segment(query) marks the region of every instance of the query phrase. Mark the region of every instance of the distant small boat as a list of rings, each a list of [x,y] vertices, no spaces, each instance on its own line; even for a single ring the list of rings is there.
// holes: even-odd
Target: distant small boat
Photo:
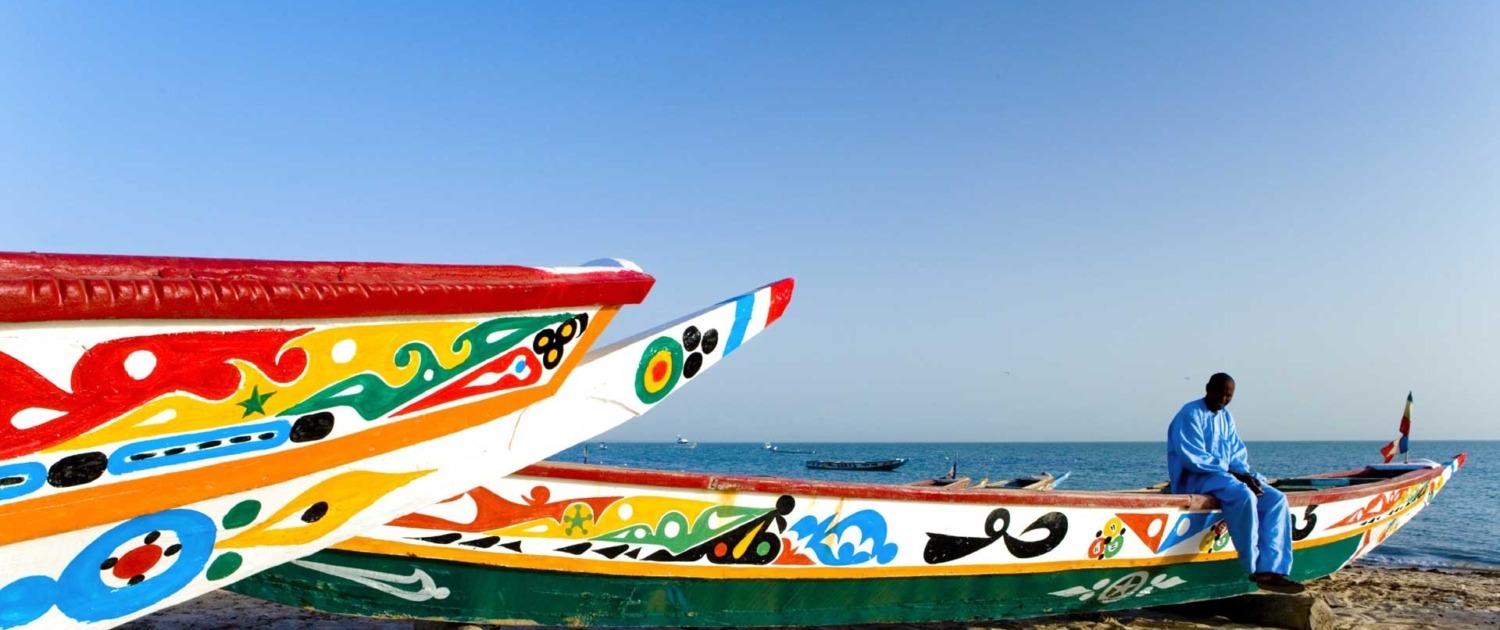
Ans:
[[[921,480],[905,484],[914,487],[931,487],[949,490],[956,490],[968,487],[972,480],[966,476],[959,476],[957,472],[957,461],[950,464],[950,468],[945,476]],[[988,480],[984,479],[979,485],[981,486]]]
[[[680,447],[689,448],[696,448],[697,444],[696,442],[690,441],[679,434],[676,437],[675,445]]]
[[[812,454],[816,451],[797,449],[785,448],[766,443],[765,448],[775,453],[788,454]]]
[[[810,469],[835,470],[880,471],[891,471],[903,465],[908,460],[905,458],[896,458],[892,459],[868,461],[809,460],[806,461],[806,467]]]
[[[940,488],[946,490],[958,490],[970,487],[972,481],[969,477],[963,476],[958,477],[939,477],[920,480],[906,484],[908,486],[917,487]]]
[[[1052,489],[1070,476],[1070,470],[1056,477],[1044,471],[1037,475],[1020,477],[1006,481],[982,482],[972,487],[978,489],[1017,489],[1041,491],[1047,491]]]
[[[607,444],[602,442],[598,444],[597,449],[600,450],[607,450]]]

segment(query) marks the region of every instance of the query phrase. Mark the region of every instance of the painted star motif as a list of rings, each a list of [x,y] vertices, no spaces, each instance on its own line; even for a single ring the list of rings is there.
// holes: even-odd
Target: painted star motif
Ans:
[[[259,393],[258,386],[255,386],[249,399],[236,403],[237,405],[246,408],[242,418],[247,417],[254,413],[266,414],[263,406],[266,401],[277,392],[269,392],[263,395]]]

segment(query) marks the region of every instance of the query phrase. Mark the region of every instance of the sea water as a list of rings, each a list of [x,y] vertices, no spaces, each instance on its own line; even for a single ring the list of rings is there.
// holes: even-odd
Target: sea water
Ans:
[[[597,441],[587,444],[589,463],[680,471],[777,476],[824,480],[898,484],[945,475],[956,461],[959,475],[973,478],[1006,479],[1047,471],[1055,475],[1071,472],[1060,489],[1105,490],[1145,487],[1166,480],[1165,447],[1163,442],[1057,443],[814,443],[776,442],[778,449],[807,450],[813,454],[784,453],[767,450],[762,443],[698,443],[693,449],[670,443],[608,442],[602,450]],[[1373,564],[1455,568],[1500,568],[1500,441],[1412,441],[1410,455],[1445,463],[1460,452],[1468,452],[1467,464],[1420,514],[1364,559]],[[1380,461],[1379,445],[1368,442],[1253,442],[1248,444],[1252,468],[1270,478],[1355,469]],[[806,469],[807,459],[875,460],[907,457],[903,467],[889,473]],[[552,456],[551,461],[581,462],[584,444]]]

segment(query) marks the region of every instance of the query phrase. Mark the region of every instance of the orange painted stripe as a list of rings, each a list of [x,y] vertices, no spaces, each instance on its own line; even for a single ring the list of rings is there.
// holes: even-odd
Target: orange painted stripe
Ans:
[[[554,395],[617,312],[618,305],[602,308],[593,318],[577,346],[546,385],[374,427],[347,437],[269,455],[236,460],[205,468],[168,473],[159,476],[80,489],[58,495],[46,496],[4,507],[0,515],[0,546],[120,521],[139,516],[288,481],[306,475],[335,468],[451,434],[509,414]]]

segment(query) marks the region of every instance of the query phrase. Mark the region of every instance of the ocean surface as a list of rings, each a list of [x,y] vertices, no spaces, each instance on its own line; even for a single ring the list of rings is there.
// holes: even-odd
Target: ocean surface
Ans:
[[[1057,475],[1070,472],[1060,489],[1105,490],[1143,487],[1166,480],[1164,442],[1060,443],[774,443],[780,449],[808,450],[814,454],[779,453],[767,450],[762,443],[699,443],[693,449],[671,443],[613,442],[587,444],[589,463],[682,471],[779,476],[825,480],[899,484],[944,475],[956,459],[960,475],[975,478],[1010,478],[1046,471]],[[1413,441],[1411,457],[1446,462],[1461,451],[1468,454],[1467,463],[1426,509],[1363,560],[1369,564],[1428,567],[1500,569],[1500,441]],[[1271,478],[1359,468],[1380,461],[1379,445],[1371,442],[1250,442],[1251,468]],[[806,459],[872,460],[907,457],[906,465],[892,472],[866,472],[807,470]],[[583,458],[583,444],[553,456],[552,461],[580,462]]]

